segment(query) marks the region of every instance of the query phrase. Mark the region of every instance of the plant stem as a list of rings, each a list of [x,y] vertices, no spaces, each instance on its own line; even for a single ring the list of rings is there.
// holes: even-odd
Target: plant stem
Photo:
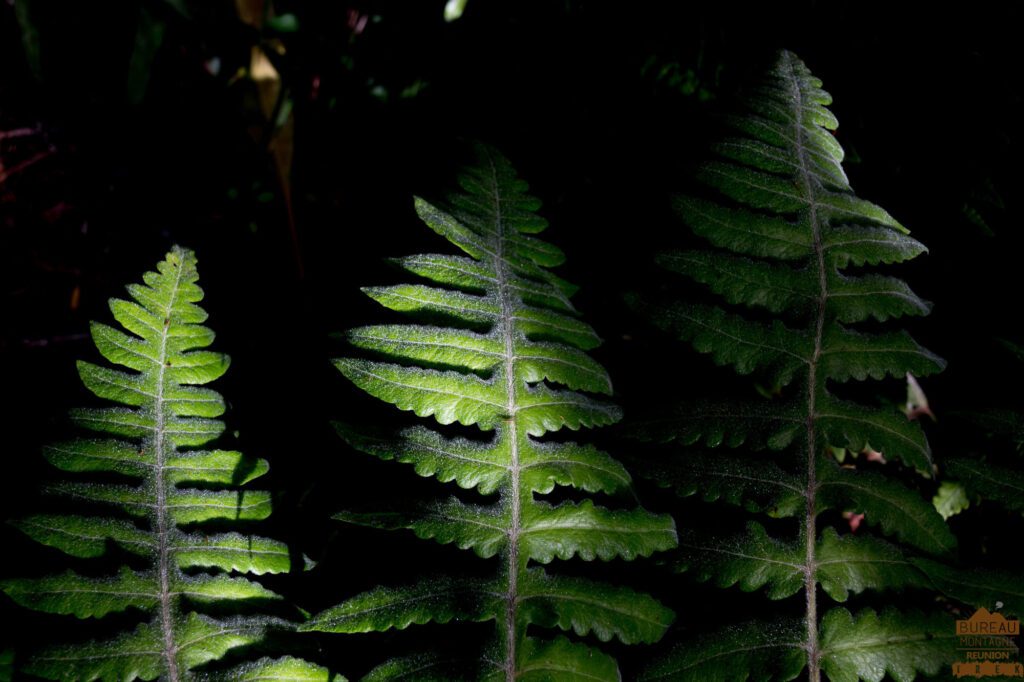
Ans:
[[[155,461],[153,485],[156,489],[155,529],[158,539],[157,569],[159,578],[160,615],[164,646],[163,652],[167,667],[167,678],[169,682],[178,682],[179,676],[176,657],[177,649],[174,638],[174,606],[170,592],[170,561],[168,543],[169,528],[166,503],[167,483],[165,476],[165,408],[163,394],[170,320],[180,285],[182,267],[177,265],[174,283],[167,307],[164,312],[164,322],[160,341],[159,362],[154,409],[154,420],[153,449]]]
[[[805,619],[807,630],[806,649],[807,653],[808,679],[812,682],[819,682],[821,676],[818,631],[816,560],[816,517],[817,509],[816,496],[818,484],[816,478],[818,446],[816,439],[816,399],[818,391],[818,380],[817,371],[822,349],[822,341],[828,293],[828,287],[819,219],[817,213],[814,183],[808,170],[802,122],[802,114],[804,105],[798,77],[790,63],[789,68],[797,156],[799,164],[798,178],[808,206],[806,217],[812,229],[814,253],[816,257],[819,283],[819,298],[816,312],[813,354],[809,363],[807,387],[807,416],[806,421],[807,439],[806,466],[807,486],[805,492],[806,501],[804,535],[805,543],[805,558],[804,563],[806,606]]]
[[[521,492],[514,341],[514,312],[515,302],[508,286],[509,275],[504,257],[504,223],[496,170],[492,161],[491,166],[493,183],[496,232],[495,265],[502,316],[500,326],[504,344],[503,372],[506,391],[506,427],[501,435],[509,440],[509,482],[510,526],[508,532],[506,609],[505,614],[506,655],[505,670],[507,682],[514,682],[517,676],[516,656],[518,641],[518,585],[521,566],[519,547],[521,524]]]

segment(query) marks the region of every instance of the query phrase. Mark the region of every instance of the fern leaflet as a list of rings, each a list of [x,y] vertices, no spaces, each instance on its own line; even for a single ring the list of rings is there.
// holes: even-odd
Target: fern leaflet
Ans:
[[[44,650],[27,664],[26,672],[51,679],[128,681],[161,678],[173,682],[193,678],[193,669],[224,657],[229,651],[259,642],[274,619],[256,614],[216,618],[203,612],[218,606],[280,600],[276,594],[242,575],[288,572],[289,552],[282,543],[237,532],[211,532],[209,523],[224,525],[267,518],[271,510],[270,494],[241,487],[267,472],[267,463],[229,450],[201,449],[222,434],[225,405],[219,393],[202,386],[225,374],[228,356],[207,350],[215,336],[206,325],[194,253],[175,246],[142,283],[127,286],[131,300],[111,299],[109,309],[124,330],[94,322],[90,331],[99,351],[108,361],[134,371],[117,370],[83,361],[77,366],[82,380],[92,392],[118,406],[73,410],[75,424],[103,435],[50,445],[44,452],[51,465],[67,473],[105,475],[105,481],[67,480],[50,486],[47,491],[88,514],[36,514],[13,523],[34,540],[82,560],[103,557],[114,547],[139,559],[142,570],[123,566],[113,576],[93,577],[70,571],[40,578],[3,581],[2,589],[23,606],[46,612],[93,619],[130,609],[145,615],[135,628],[112,639]],[[302,671],[306,678],[327,680],[327,671],[297,659],[263,659],[225,673],[231,679],[265,679],[286,670]]]
[[[449,320],[447,325],[408,324],[362,327],[348,332],[351,344],[382,359],[343,358],[335,364],[357,386],[381,400],[441,423],[473,426],[491,436],[485,441],[449,436],[419,425],[385,437],[340,426],[341,435],[355,448],[374,456],[413,465],[417,473],[498,497],[494,504],[466,503],[454,497],[407,512],[338,515],[343,520],[384,528],[408,528],[421,538],[470,549],[483,558],[499,557],[497,575],[487,580],[439,579],[404,588],[376,590],[356,597],[313,618],[303,629],[336,632],[378,631],[431,621],[496,621],[493,646],[481,655],[474,676],[484,679],[618,678],[616,661],[591,647],[564,637],[549,639],[526,634],[530,625],[634,643],[657,641],[672,620],[672,613],[647,595],[581,578],[562,576],[538,566],[559,559],[632,559],[676,546],[672,519],[639,509],[608,509],[586,498],[554,504],[536,498],[560,487],[618,496],[630,489],[630,477],[620,463],[590,445],[542,440],[548,432],[609,424],[619,420],[619,409],[594,395],[612,393],[607,372],[584,352],[600,343],[594,331],[580,319],[569,298],[574,288],[546,270],[563,262],[561,250],[533,236],[548,226],[506,159],[490,148],[478,147],[479,164],[459,178],[463,192],[452,197],[447,211],[417,198],[416,211],[427,225],[465,252],[466,256],[431,254],[398,259],[396,263],[426,283],[366,288],[366,293],[389,309]],[[429,677],[418,658],[386,662],[369,679],[398,679],[413,669]]]

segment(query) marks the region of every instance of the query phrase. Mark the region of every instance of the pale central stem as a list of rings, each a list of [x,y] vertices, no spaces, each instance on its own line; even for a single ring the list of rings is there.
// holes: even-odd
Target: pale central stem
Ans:
[[[507,567],[508,580],[505,613],[506,647],[505,674],[507,682],[513,682],[517,676],[516,660],[518,639],[517,613],[518,601],[518,584],[520,569],[519,543],[521,528],[521,493],[519,443],[517,419],[517,411],[514,334],[514,302],[508,284],[509,274],[504,256],[505,232],[497,174],[492,162],[491,166],[494,191],[494,202],[496,233],[495,264],[501,315],[500,327],[504,343],[502,370],[506,392],[506,424],[502,435],[509,441],[509,470],[510,524],[508,532]]]
[[[170,321],[173,307],[180,286],[182,263],[176,266],[176,274],[168,305],[165,311],[158,358],[159,365],[154,403],[154,421],[153,448],[155,463],[153,476],[156,491],[155,526],[158,542],[157,568],[159,584],[160,615],[168,682],[178,682],[177,649],[174,637],[174,606],[172,602],[170,583],[170,562],[168,542],[169,529],[167,515],[165,468],[165,415],[163,394]]]
[[[791,62],[789,74],[794,102],[794,123],[798,162],[800,167],[798,179],[808,207],[807,218],[812,229],[813,245],[819,279],[819,298],[816,312],[813,353],[809,363],[807,390],[807,446],[806,475],[807,479],[804,535],[805,539],[805,554],[804,569],[805,579],[808,674],[810,682],[819,682],[821,678],[817,599],[816,518],[817,511],[816,496],[818,486],[816,477],[818,446],[816,439],[816,400],[818,389],[817,371],[822,349],[822,341],[828,295],[828,287],[821,233],[813,184],[807,165],[802,116],[804,104],[797,75],[793,72]]]

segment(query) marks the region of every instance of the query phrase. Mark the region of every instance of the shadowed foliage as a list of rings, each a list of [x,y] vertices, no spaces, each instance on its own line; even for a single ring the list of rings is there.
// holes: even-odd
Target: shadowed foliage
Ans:
[[[731,503],[759,516],[734,535],[688,523],[672,566],[721,587],[761,590],[774,601],[798,596],[804,603],[804,618],[746,624],[684,644],[650,666],[642,678],[679,680],[794,679],[806,669],[811,680],[879,682],[886,674],[902,682],[945,669],[956,651],[953,618],[933,603],[930,611],[864,608],[856,612],[819,604],[820,600],[842,603],[863,592],[917,588],[925,596],[938,590],[972,603],[983,603],[1001,590],[994,584],[967,596],[964,576],[935,559],[949,558],[957,543],[941,517],[916,489],[918,481],[935,473],[931,452],[920,426],[893,408],[869,406],[854,381],[929,375],[946,364],[892,324],[893,319],[927,314],[931,308],[900,279],[874,272],[877,266],[904,262],[927,251],[894,217],[853,193],[841,164],[844,154],[833,134],[838,122],[826,107],[832,100],[798,57],[784,51],[761,81],[744,94],[743,111],[725,120],[733,134],[714,146],[716,158],[700,166],[698,178],[708,190],[706,197],[684,196],[676,200],[677,212],[707,247],[660,254],[659,264],[706,287],[715,304],[635,302],[660,326],[742,375],[755,374],[771,388],[771,398],[687,406],[633,427],[638,437],[683,446],[644,473],[684,495]],[[866,526],[856,530],[835,512],[858,515]]]

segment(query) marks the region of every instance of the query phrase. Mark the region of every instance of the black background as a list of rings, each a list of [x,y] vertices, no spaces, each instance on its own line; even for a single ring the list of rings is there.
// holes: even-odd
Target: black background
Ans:
[[[352,388],[328,363],[345,349],[328,333],[387,317],[357,287],[401,281],[383,257],[452,249],[416,220],[411,196],[438,197],[449,188],[473,138],[503,149],[540,198],[552,226],[545,236],[569,255],[559,274],[582,286],[576,304],[607,343],[593,354],[609,368],[628,420],[669,397],[752,391],[750,384],[663,337],[627,310],[622,293],[659,286],[650,264],[656,248],[686,239],[669,201],[716,132],[714,114],[749,73],[764,67],[779,47],[796,51],[832,94],[852,186],[908,226],[931,252],[899,271],[936,310],[911,326],[918,341],[950,361],[947,372],[922,382],[940,421],[927,427],[937,459],[994,446],[953,415],[957,410],[1019,405],[1020,369],[997,339],[1019,339],[1021,90],[1017,11],[975,2],[953,13],[862,3],[517,2],[470,0],[461,20],[444,23],[441,2],[342,3],[278,2],[276,12],[296,14],[299,31],[278,36],[287,50],[277,66],[294,102],[293,233],[247,79],[231,80],[262,36],[239,22],[230,3],[204,3],[185,18],[164,3],[150,0],[100,8],[95,3],[55,2],[33,13],[40,40],[39,72],[33,76],[10,2],[0,5],[0,129],[38,126],[41,134],[0,147],[6,169],[50,146],[53,154],[0,184],[0,375],[4,394],[0,517],[9,518],[42,508],[36,487],[48,474],[39,447],[68,433],[66,408],[93,403],[75,374],[74,359],[98,359],[86,335],[89,320],[109,321],[106,303],[177,243],[196,249],[217,349],[232,355],[232,369],[216,386],[229,400],[227,443],[269,460],[272,473],[260,483],[279,492],[278,510],[263,530],[321,563],[311,573],[276,578],[273,585],[313,612],[375,584],[408,582],[426,565],[440,572],[490,570],[484,561],[401,534],[342,527],[327,520],[330,511],[365,507],[442,486],[350,451],[332,434],[331,418],[387,422],[395,411]],[[379,635],[302,638],[306,654],[353,677],[391,655],[434,641],[461,643],[488,628],[454,624]],[[702,630],[708,613],[748,608],[791,611],[796,604],[697,588],[685,577],[663,577],[649,561],[634,567],[598,567],[624,582],[645,585],[676,609],[681,630]],[[994,564],[1007,561],[999,538],[1020,538],[1020,524],[983,508],[953,520],[968,559],[984,550]],[[166,25],[144,89],[127,77],[141,6]],[[62,560],[4,529],[2,577],[64,566]],[[0,600],[0,623],[26,623],[6,637],[20,651],[49,638],[67,621],[22,611]],[[649,654],[642,648],[620,649],[626,674]],[[628,447],[608,429],[593,436],[614,452]],[[647,506],[666,508],[663,495],[642,489]],[[671,81],[690,69],[697,93]],[[706,511],[683,503],[677,522]],[[351,28],[351,14],[371,17],[360,32]],[[903,388],[893,381],[884,395],[898,401]],[[400,97],[403,88],[425,83],[416,96]],[[203,65],[219,58],[217,76]]]

